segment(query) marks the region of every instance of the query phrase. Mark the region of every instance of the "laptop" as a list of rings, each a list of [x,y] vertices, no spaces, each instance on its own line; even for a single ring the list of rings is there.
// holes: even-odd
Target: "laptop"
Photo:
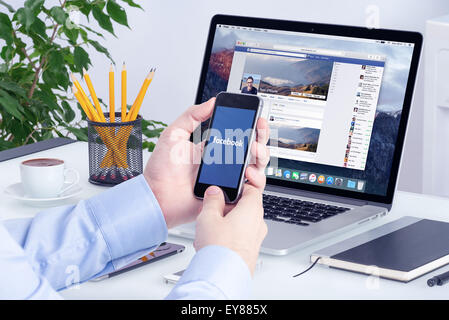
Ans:
[[[248,92],[248,78],[252,84],[250,93],[259,95],[264,104],[262,116],[268,120],[271,132],[269,141],[270,161],[265,171],[267,183],[263,198],[265,219],[268,226],[268,233],[262,244],[261,252],[276,255],[284,255],[387,214],[392,206],[422,43],[422,34],[412,32],[244,17],[217,15],[212,18],[196,100],[197,104],[205,101],[222,91],[235,92]],[[195,226],[191,223],[169,230],[171,235],[194,238]]]

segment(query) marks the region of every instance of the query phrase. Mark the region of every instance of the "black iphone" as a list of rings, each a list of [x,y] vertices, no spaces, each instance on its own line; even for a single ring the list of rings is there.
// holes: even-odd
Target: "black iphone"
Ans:
[[[262,100],[256,95],[221,92],[217,95],[214,110],[210,120],[209,129],[205,131],[206,137],[206,141],[194,189],[195,196],[202,199],[205,191],[209,186],[214,185],[219,186],[223,191],[227,203],[235,203],[240,196],[244,181],[244,173],[250,158],[249,154],[252,142],[254,140],[256,124],[262,109]]]

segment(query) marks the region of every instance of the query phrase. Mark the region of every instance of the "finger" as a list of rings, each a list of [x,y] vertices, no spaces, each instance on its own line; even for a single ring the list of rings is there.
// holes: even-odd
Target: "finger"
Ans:
[[[195,165],[199,165],[201,162],[201,160],[204,148],[206,141],[202,141],[201,143],[196,144],[192,144],[192,163]]]
[[[219,187],[215,186],[211,186],[206,189],[204,196],[202,213],[211,214],[213,214],[223,216],[224,209],[225,205],[225,201],[224,196],[222,191]]]
[[[256,165],[254,166],[260,170],[266,169],[265,168],[268,163],[270,158],[269,155],[269,151],[268,147],[264,144],[258,142],[254,142],[251,146],[251,164]]]
[[[259,211],[261,211],[263,217],[263,210],[262,193],[259,189],[254,186],[250,184],[245,184],[242,195],[237,204],[236,207],[251,208],[250,210],[245,210],[249,216],[250,215],[255,213],[260,215]],[[229,214],[232,214],[232,210]]]
[[[172,128],[181,129],[184,131],[184,135],[186,139],[190,139],[190,135],[198,126],[202,122],[210,118],[211,117],[215,102],[215,98],[211,98],[210,100],[199,105],[192,106],[188,109],[178,118],[169,126]]]
[[[261,143],[261,144],[265,145],[268,143],[269,135],[269,126],[267,120],[263,118],[259,118],[257,122],[257,127],[256,125],[257,133],[257,139],[256,137],[257,142]]]
[[[266,182],[266,177],[263,171],[260,170],[252,165],[251,165],[249,166],[248,166],[245,173],[245,177],[248,179],[248,183],[249,183],[256,188],[261,192],[264,190]]]

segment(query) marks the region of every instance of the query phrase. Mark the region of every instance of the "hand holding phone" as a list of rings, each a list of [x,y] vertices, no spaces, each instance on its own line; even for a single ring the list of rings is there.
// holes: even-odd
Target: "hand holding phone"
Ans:
[[[244,181],[245,171],[250,158],[249,153],[255,134],[256,124],[261,112],[262,106],[262,100],[255,95],[220,92],[217,96],[214,109],[207,134],[206,142],[194,189],[195,196],[202,199],[205,191],[209,186],[214,185],[219,186],[223,191],[226,203],[235,203],[241,194]]]

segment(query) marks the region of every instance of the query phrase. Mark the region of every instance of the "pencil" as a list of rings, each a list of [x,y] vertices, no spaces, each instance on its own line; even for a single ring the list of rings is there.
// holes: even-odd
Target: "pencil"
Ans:
[[[127,116],[126,120],[129,121],[134,121],[137,117],[138,114],[145,95],[148,88],[150,84],[151,83],[156,69],[153,70],[153,67],[145,79],[140,91]]]
[[[111,63],[109,74],[109,98],[110,118],[110,122],[113,123],[115,122],[115,101],[114,82],[114,72],[112,64]]]
[[[81,100],[84,101],[85,105],[88,109],[89,110],[92,117],[93,118],[89,120],[100,122],[98,115],[81,86],[79,82],[73,74],[71,74],[71,76],[73,83],[78,90],[79,93],[82,98]]]
[[[93,117],[89,109],[86,105],[81,94],[74,84],[72,87],[72,90],[74,94],[82,108],[86,115],[88,119],[92,121]]]
[[[85,68],[83,68],[84,78],[88,87],[89,91],[93,101],[96,108],[101,121],[104,122],[105,122],[105,118],[98,99],[97,97],[91,81],[90,77]]]
[[[127,93],[127,74],[125,62],[123,62],[122,70],[121,75],[121,120],[123,123],[126,119],[127,113],[126,97]]]

